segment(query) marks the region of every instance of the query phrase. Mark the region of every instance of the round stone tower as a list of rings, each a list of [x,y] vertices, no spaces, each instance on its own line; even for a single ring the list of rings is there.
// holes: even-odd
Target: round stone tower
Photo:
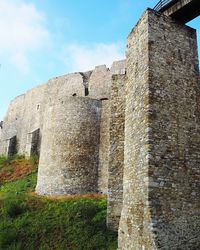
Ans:
[[[65,97],[65,98],[50,102],[46,110],[43,131],[37,183],[36,191],[38,194],[49,195],[74,194],[80,194],[97,191],[98,173],[98,160],[99,144],[100,122],[100,117],[101,101],[82,97]]]

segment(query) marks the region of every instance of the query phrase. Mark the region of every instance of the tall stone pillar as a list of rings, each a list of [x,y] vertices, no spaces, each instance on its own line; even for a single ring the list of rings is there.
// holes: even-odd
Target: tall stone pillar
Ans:
[[[112,79],[111,98],[110,102],[111,106],[110,119],[110,137],[109,135],[110,141],[109,156],[108,179],[108,195],[107,218],[107,225],[109,229],[116,231],[118,230],[120,217],[122,208],[123,196],[123,178],[124,156],[124,133],[125,111],[125,89],[126,75],[113,75]]]
[[[197,48],[196,31],[189,27],[177,23],[170,18],[163,15],[159,15],[148,9],[128,37],[127,68],[125,131],[124,195],[124,199],[119,231],[119,249],[130,250],[177,249],[200,249],[200,92]]]

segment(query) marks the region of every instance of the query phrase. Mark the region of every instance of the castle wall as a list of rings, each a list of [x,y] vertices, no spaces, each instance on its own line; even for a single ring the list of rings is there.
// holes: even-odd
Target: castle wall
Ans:
[[[44,115],[44,111],[49,101],[54,102],[55,97],[60,98],[67,96],[85,96],[98,99],[104,98],[109,99],[111,82],[111,74],[124,71],[124,60],[120,61],[114,62],[111,68],[112,73],[105,66],[97,66],[94,71],[82,72],[73,73],[53,78],[44,84],[32,89],[23,95],[16,98],[12,101],[4,121],[4,125],[0,132],[0,154],[6,154],[9,137],[17,136],[18,152],[20,154],[24,154],[28,157],[30,156],[31,138],[35,130],[39,129],[42,137],[42,131]],[[108,119],[105,123],[109,124],[109,118],[107,114]],[[91,87],[92,91],[90,92],[89,86]],[[106,144],[102,142],[102,146]],[[107,160],[101,159],[105,162]],[[108,112],[106,111],[102,113]],[[105,120],[105,118],[101,117]]]
[[[62,76],[56,77],[48,81],[48,95],[52,97],[51,99],[53,100],[55,96],[62,98],[62,97],[69,96],[74,96],[72,95],[81,96],[85,96],[85,88],[84,84],[83,77],[80,73],[76,72],[78,73],[73,73],[64,75]]]
[[[48,81],[48,83],[34,88],[26,93],[25,98],[25,108],[23,122],[23,128],[22,143],[20,143],[21,147],[21,152],[25,152],[25,155],[30,156],[31,142],[30,138],[33,133],[38,129],[40,129],[40,133],[42,137],[43,131],[43,123],[45,118],[44,115],[45,109],[49,102],[53,102],[58,99],[67,96],[71,96],[75,94],[78,96],[85,96],[85,88],[83,84],[83,80],[82,76],[78,73],[73,73],[62,76],[54,78]]]
[[[126,72],[126,60],[121,60],[117,61],[114,61],[110,69],[111,74],[114,75],[124,75]]]
[[[125,112],[125,89],[126,75],[114,75],[112,78],[111,103],[110,133],[109,159],[108,176],[108,194],[107,217],[107,224],[108,228],[113,229],[111,230],[117,231],[119,226],[119,221],[120,219],[123,200],[123,179],[124,157],[124,134]]]
[[[6,154],[7,150],[6,151],[7,146],[5,142],[11,137],[16,136],[17,138],[17,154],[28,154],[27,149],[27,142],[28,134],[33,131],[39,128],[42,128],[43,120],[44,106],[45,108],[46,93],[47,85],[41,85],[29,91],[25,94],[14,99],[11,103],[5,118],[3,124],[2,136],[3,144],[5,144],[4,150],[1,149],[1,154]]]
[[[148,20],[149,12],[146,12],[132,31],[128,37],[127,54],[127,72],[126,95],[125,126],[124,164],[123,189],[123,205],[118,233],[119,249],[128,250],[133,249],[137,250],[142,249],[149,250],[153,249],[153,237],[151,231],[151,221],[148,203],[148,160],[149,156],[148,133],[149,126],[148,121],[149,99],[149,73],[148,69],[149,65],[148,26],[149,28]]]
[[[24,102],[25,96],[23,95],[16,97],[10,104],[7,113],[3,122],[3,129],[1,129],[1,137],[0,150],[0,154],[5,155],[7,154],[8,150],[9,141],[12,137],[17,136],[18,138],[21,136],[22,130],[23,120],[24,106]],[[19,148],[19,141],[17,141],[17,148]]]
[[[28,157],[29,157],[31,153],[30,151],[31,147],[29,138],[32,133],[38,129],[40,129],[41,133],[42,133],[43,124],[44,116],[44,112],[46,105],[48,96],[47,92],[48,88],[47,89],[48,85],[44,84],[32,89],[25,94],[24,107],[22,130],[22,133],[20,139],[19,137],[20,145],[20,154],[24,154]]]
[[[48,106],[45,112],[45,120],[43,130],[43,136],[41,148],[41,154],[39,164],[38,178],[37,183],[36,192],[40,194],[47,194],[51,195],[60,194],[74,194],[81,193],[96,192],[98,187],[98,165],[99,143],[100,119],[101,101],[87,98],[75,97],[66,97],[52,101]]]
[[[98,190],[100,193],[107,194],[108,188],[108,175],[109,155],[109,148],[110,142],[109,138],[110,134],[109,135],[110,123],[110,100],[102,100],[101,120],[100,127],[100,135],[99,154],[99,158],[98,177]]]
[[[12,101],[8,112],[5,118],[3,129],[1,129],[1,133],[0,154],[7,154],[11,138],[16,136],[17,142],[17,153],[29,157],[36,151],[39,153],[40,147],[40,141],[43,140],[43,123],[45,118],[45,111],[49,104],[49,102],[53,104],[54,102],[67,96],[83,96],[102,99],[100,132],[99,155],[98,178],[98,191],[107,195],[108,181],[109,147],[110,142],[109,139],[110,117],[110,100],[109,102],[111,87],[111,80],[112,74],[121,74],[125,72],[125,60],[124,60],[114,62],[110,70],[105,65],[96,67],[94,71],[90,71],[82,73],[73,73],[51,79],[47,83],[32,89],[25,94],[17,98]],[[34,135],[38,131],[37,142]],[[87,93],[86,88],[90,91]]]
[[[199,170],[200,160],[200,103],[199,70],[198,66],[196,32],[189,27],[177,24],[171,19],[163,15],[157,15],[152,11],[148,10],[131,33],[128,39],[127,68],[127,85],[126,89],[127,97],[126,102],[125,137],[124,195],[124,199],[119,231],[119,249],[199,249],[200,245],[200,218],[199,214],[200,208],[199,194],[200,180]]]
[[[111,79],[112,75],[110,71],[106,66],[107,65],[103,65],[99,66],[96,66],[90,77],[89,84],[89,95],[91,98],[100,99],[105,99],[105,98],[109,99],[110,95],[111,87],[112,80]]]
[[[89,85],[89,95],[103,100],[102,101],[101,124],[100,127],[100,135],[99,158],[99,166],[98,170],[99,174],[98,186],[99,192],[104,193],[102,194],[107,194],[108,188],[108,173],[109,159],[110,137],[110,121],[111,113],[110,102],[112,87],[111,88],[112,82],[112,74],[125,74],[125,60],[120,60],[122,61],[117,61],[113,62],[110,70],[104,65],[96,67],[92,74],[90,78]]]
[[[85,96],[85,87],[83,83],[83,76],[79,73],[74,73],[58,77],[52,79],[46,84],[41,85],[30,90],[25,94],[18,97],[13,100],[10,105],[3,124],[3,128],[1,131],[1,139],[0,154],[7,154],[8,140],[14,136],[17,136],[18,154],[25,154],[28,158],[31,153],[31,135],[39,128],[42,137],[42,132],[44,116],[44,112],[49,101],[53,101],[57,98],[61,98],[65,96],[72,96],[74,93],[78,96]]]

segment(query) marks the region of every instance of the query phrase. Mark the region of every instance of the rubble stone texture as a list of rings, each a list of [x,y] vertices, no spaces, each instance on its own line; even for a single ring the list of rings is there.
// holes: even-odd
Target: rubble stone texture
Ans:
[[[46,120],[45,118],[43,129],[43,141],[42,143],[36,192],[44,195],[69,194],[97,192],[98,170],[99,135],[101,101],[80,97],[66,97],[49,104],[45,113]]]
[[[119,231],[119,249],[149,249],[200,249],[200,198],[199,194],[200,180],[200,91],[196,36],[195,30],[183,25],[177,24],[170,18],[163,15],[158,15],[148,9],[130,34],[128,39],[126,101],[125,138],[124,190],[124,199]]]
[[[110,120],[110,100],[102,100],[102,110],[101,114],[100,133],[100,137],[99,154],[99,158],[98,177],[99,175],[98,182],[98,191],[103,194],[107,194],[108,188],[108,175],[109,155],[109,148],[110,142],[109,138]]]
[[[124,134],[125,112],[125,89],[126,75],[113,75],[112,79],[111,98],[110,102],[111,110],[110,115],[111,113],[110,122],[110,135],[109,137],[110,141],[109,156],[108,177],[108,195],[107,218],[107,227],[115,231],[118,230],[123,200],[123,178],[124,156]]]
[[[125,60],[115,61],[109,70],[105,65],[98,66],[92,71],[69,74],[51,79],[45,84],[41,85],[14,99],[11,103],[4,121],[0,127],[0,154],[6,155],[15,151],[11,149],[10,145],[14,145],[12,138],[16,138],[16,149],[18,154],[23,154],[27,157],[36,154],[40,154],[39,172],[37,190],[41,194],[52,194],[96,192],[107,194],[108,182],[109,149],[110,111],[110,97],[112,78],[112,74],[124,74],[125,70]],[[91,115],[93,108],[86,108],[87,104],[97,103],[98,115]],[[64,142],[58,144],[52,144],[54,139],[57,141],[62,134]],[[66,141],[71,143],[71,147],[65,145]],[[51,128],[51,133],[47,128],[47,122]],[[96,129],[95,134],[91,134],[92,129]],[[56,111],[52,114],[50,108]],[[69,184],[73,175],[74,180]],[[75,187],[79,181],[79,188]],[[64,129],[70,132],[63,133]],[[54,159],[52,161],[52,156],[55,152]],[[69,120],[74,121],[71,125]],[[59,171],[60,175],[55,178]],[[44,153],[49,150],[49,154]],[[87,177],[86,172],[90,172]],[[79,169],[76,176],[76,170]],[[84,180],[87,180],[87,186]],[[83,162],[79,159],[82,157]],[[59,104],[63,101],[63,105]],[[72,152],[74,160],[72,160]],[[83,167],[82,171],[80,163]],[[78,178],[82,175],[82,179]],[[74,142],[74,135],[76,139]],[[40,153],[40,146],[42,150]],[[89,140],[91,145],[89,146]]]
[[[139,250],[174,249],[193,250],[200,249],[200,89],[196,31],[184,25],[177,23],[169,17],[148,9],[128,36],[127,60],[115,61],[110,69],[103,65],[98,66],[92,71],[73,73],[51,79],[45,84],[41,85],[14,99],[10,105],[4,121],[0,123],[0,155],[9,155],[14,153],[23,154],[29,157],[34,154],[40,154],[38,178],[36,193],[44,195],[81,194],[91,192],[98,192],[108,195],[107,225],[111,229],[119,232],[119,250]]]

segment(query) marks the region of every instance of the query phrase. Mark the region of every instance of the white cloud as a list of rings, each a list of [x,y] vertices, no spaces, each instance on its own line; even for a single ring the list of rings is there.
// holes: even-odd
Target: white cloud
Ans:
[[[11,59],[12,59],[12,63],[14,63],[20,71],[26,74],[30,72],[30,64],[28,59],[26,55],[22,53],[14,53]]]
[[[45,18],[43,14],[37,10],[35,6],[31,4],[26,3],[22,0],[17,1],[11,0],[0,0],[0,54],[6,55],[10,57],[10,61],[16,64],[17,67],[21,70],[27,72],[29,66],[28,61],[29,53],[35,50],[42,48],[49,39],[49,33],[45,26]]]
[[[109,67],[111,65],[113,61],[123,59],[124,57],[124,52],[123,54],[124,49],[121,43],[116,43],[108,44],[101,43],[97,44],[94,44],[90,46],[86,46],[75,44],[71,44],[66,46],[63,54],[64,54],[65,59],[64,60],[66,65],[73,71],[84,71],[92,69],[97,65],[105,64]]]

